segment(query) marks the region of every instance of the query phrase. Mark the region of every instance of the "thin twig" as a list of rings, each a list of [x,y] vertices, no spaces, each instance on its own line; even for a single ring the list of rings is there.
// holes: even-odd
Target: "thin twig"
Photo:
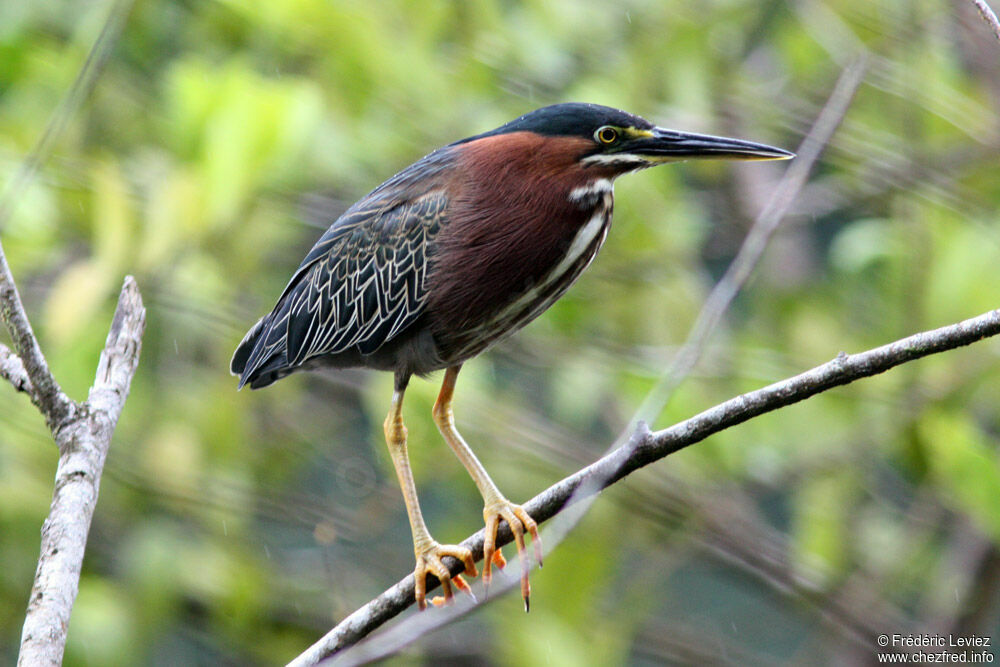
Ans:
[[[0,315],[11,336],[15,353],[0,345],[0,376],[12,383],[17,390],[27,393],[44,417],[60,452],[50,513],[42,527],[40,555],[22,632],[18,666],[61,665],[69,620],[78,590],[81,568],[106,456],[138,362],[141,339],[145,326],[145,312],[135,280],[126,277],[88,401],[80,405],[67,397],[50,371],[26,313],[2,246],[0,246]],[[124,25],[132,0],[114,0],[101,31],[70,89],[50,119],[42,135],[0,196],[0,228],[4,227],[71,118],[92,89]]]
[[[16,354],[15,358],[29,380],[32,390],[28,394],[34,404],[40,409],[51,431],[57,430],[76,414],[77,405],[67,397],[51,373],[26,314],[1,245],[0,246],[0,315],[10,334]]]
[[[20,358],[4,345],[0,345],[0,377],[8,381],[18,391],[26,393],[35,401],[35,395],[34,388],[28,375]]]
[[[1000,40],[1000,21],[995,13],[989,6],[985,0],[972,0],[979,11],[984,20],[989,25],[997,39]]]
[[[100,34],[92,46],[74,82],[47,124],[41,137],[0,194],[0,230],[5,227],[17,204],[24,199],[23,193],[35,178],[41,166],[47,159],[57,138],[61,135],[69,120],[92,89],[107,58],[110,54],[127,16],[132,0],[118,0],[112,7]],[[28,395],[44,416],[49,427],[54,433],[73,417],[78,407],[62,390],[49,368],[32,329],[3,249],[0,244],[0,316],[9,331],[15,351],[34,389]]]
[[[826,103],[798,149],[797,155],[763,211],[759,214],[736,256],[707,298],[686,340],[638,411],[638,419],[652,422],[662,411],[673,391],[698,363],[713,332],[761,259],[769,241],[776,231],[801,190],[822,152],[843,120],[866,72],[866,59],[861,56],[848,65],[841,73]]]
[[[620,480],[632,472],[719,432],[764,414],[806,399],[835,387],[884,372],[896,366],[930,355],[961,347],[1000,334],[1000,310],[993,310],[971,319],[937,329],[920,333],[868,351],[852,355],[841,353],[833,360],[803,373],[755,391],[734,398],[664,430],[651,432],[641,423],[628,443],[592,464],[548,488],[523,506],[536,521],[543,522],[565,510],[569,503],[579,499],[573,492],[590,479],[601,479],[601,487],[592,489],[594,493]],[[413,604],[413,576],[409,575],[346,618],[326,635],[289,664],[296,667],[313,665],[353,644]],[[461,543],[472,550],[477,559],[482,557],[483,534],[481,530]],[[508,527],[502,523],[497,538],[498,546],[509,543],[512,537]],[[459,574],[463,567],[455,561],[452,568],[453,575]],[[429,577],[428,590],[437,584]]]

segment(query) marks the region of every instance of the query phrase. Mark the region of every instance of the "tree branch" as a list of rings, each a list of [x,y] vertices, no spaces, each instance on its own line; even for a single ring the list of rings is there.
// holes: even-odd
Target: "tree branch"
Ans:
[[[638,418],[651,421],[661,414],[673,392],[694,369],[700,360],[706,345],[731,304],[749,279],[764,253],[771,238],[775,234],[808,178],[814,166],[844,119],[867,70],[867,57],[862,53],[843,69],[828,100],[798,148],[796,158],[787,170],[762,211],[757,215],[753,225],[726,271],[712,290],[701,309],[686,339],[638,410]]]
[[[0,194],[0,230],[4,227],[21,199],[19,195],[28,187],[47,158],[56,140],[75,111],[90,92],[120,33],[132,0],[115,0],[100,34],[92,46],[73,84],[50,119],[40,139]],[[50,430],[54,433],[73,417],[78,406],[64,393],[48,367],[25,311],[4,252],[0,246],[0,316],[9,331],[14,349],[33,388],[28,394],[45,418]],[[25,391],[24,382],[14,385],[20,391]],[[0,371],[0,376],[10,380],[6,372]]]
[[[7,347],[0,344],[0,377],[11,383],[15,390],[26,393],[31,397],[33,402],[36,401],[34,388],[28,375],[20,358]]]
[[[1,245],[0,248],[0,315],[10,334],[16,354],[12,359],[9,350],[3,355],[4,368],[3,377],[11,381],[19,391],[25,391],[42,413],[50,429],[54,431],[59,428],[75,414],[77,406],[65,394],[51,373],[45,360],[26,314]],[[11,378],[6,371],[10,369],[16,371],[20,366],[20,373]],[[25,388],[31,386],[30,391]]]
[[[115,314],[99,363],[95,380],[85,404],[77,404],[64,393],[50,371],[26,313],[6,257],[0,245],[0,315],[12,338],[14,353],[0,344],[0,376],[12,383],[16,390],[27,393],[44,417],[60,452],[50,513],[42,528],[40,555],[22,632],[18,665],[60,665],[64,652],[68,623],[77,592],[87,538],[96,502],[105,459],[137,365],[145,323],[145,311],[134,278],[126,276]],[[31,184],[71,117],[91,91],[126,21],[132,0],[111,0],[109,13],[74,82],[46,124],[45,131],[0,194],[0,230],[6,225],[27,187]]]
[[[877,348],[853,355],[842,352],[831,361],[795,376],[729,400],[669,428],[652,433],[645,424],[640,424],[628,442],[592,464],[553,485],[525,504],[525,508],[536,521],[543,522],[558,514],[571,504],[598,492],[634,471],[721,431],[761,415],[806,399],[835,387],[884,372],[896,366],[930,355],[965,346],[1000,333],[1000,310],[993,310],[971,319],[937,329],[916,334]],[[414,580],[410,574],[343,620],[326,635],[289,664],[298,667],[315,664],[354,644],[401,612],[413,603]],[[481,529],[461,543],[472,550],[476,560],[482,557],[483,533]],[[498,546],[509,543],[512,537],[506,523],[501,523],[497,538]],[[454,576],[462,571],[464,566],[452,559],[448,563]],[[428,579],[428,590],[437,585],[433,578]]]
[[[60,452],[50,513],[42,527],[41,552],[23,628],[18,666],[61,665],[70,613],[76,597],[88,533],[97,500],[101,476],[113,433],[128,395],[131,381],[137,367],[145,323],[145,310],[137,285],[130,275],[125,280],[92,388],[87,401],[77,407],[74,417],[54,433]]]
[[[984,20],[989,25],[997,39],[1000,40],[1000,21],[985,0],[972,0]]]

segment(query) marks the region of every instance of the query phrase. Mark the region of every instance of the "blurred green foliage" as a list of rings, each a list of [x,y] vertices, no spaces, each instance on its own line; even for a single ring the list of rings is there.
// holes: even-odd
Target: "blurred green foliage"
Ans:
[[[262,392],[236,392],[227,359],[247,328],[269,309],[304,252],[341,210],[403,166],[441,144],[485,130],[547,103],[581,100],[620,106],[671,127],[746,137],[794,149],[817,114],[842,67],[861,49],[871,53],[866,81],[808,185],[696,371],[678,390],[656,425],[664,426],[732,396],[830,359],[998,307],[1000,46],[963,0],[669,1],[346,2],[342,1],[137,1],[99,82],[0,235],[52,368],[72,397],[85,397],[124,273],[136,274],[149,312],[141,364],[109,458],[69,637],[67,665],[271,664],[289,660],[341,618],[413,568],[409,532],[380,427],[392,387],[389,376],[354,372],[294,376]],[[412,660],[461,658],[506,664],[825,661],[835,655],[871,659],[875,633],[935,630],[1000,635],[1000,455],[1000,346],[988,342],[912,364],[732,429],[635,475],[608,492],[533,577],[534,603],[529,617],[510,596],[406,649]],[[508,496],[521,501],[600,455],[623,428],[663,371],[785,165],[701,163],[652,170],[619,182],[615,227],[600,258],[566,297],[523,333],[466,366],[456,404],[458,424]],[[5,183],[36,142],[106,19],[107,3],[0,2],[0,181]],[[0,661],[13,662],[57,456],[41,419],[26,399],[3,385],[0,422]],[[437,539],[455,542],[480,527],[480,499],[429,420],[436,383],[416,381],[406,397],[412,456],[425,513]]]

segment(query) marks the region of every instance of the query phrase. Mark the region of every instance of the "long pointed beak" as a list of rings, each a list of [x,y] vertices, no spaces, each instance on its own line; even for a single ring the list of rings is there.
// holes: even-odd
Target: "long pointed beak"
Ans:
[[[655,163],[661,162],[694,159],[765,160],[783,160],[795,157],[794,153],[768,145],[738,139],[675,131],[664,128],[654,127],[649,136],[635,138],[623,146],[622,152],[642,156]]]

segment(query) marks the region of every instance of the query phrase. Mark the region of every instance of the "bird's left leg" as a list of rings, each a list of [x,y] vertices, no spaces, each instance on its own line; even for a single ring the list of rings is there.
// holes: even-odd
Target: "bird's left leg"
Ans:
[[[526,610],[529,606],[530,586],[528,576],[531,567],[526,557],[524,535],[526,531],[531,534],[537,562],[542,565],[542,549],[536,523],[521,506],[511,502],[503,496],[471,449],[456,429],[452,409],[452,402],[455,384],[461,365],[447,368],[439,395],[433,409],[433,417],[442,435],[468,471],[484,499],[484,516],[485,524],[483,581],[488,588],[492,574],[491,565],[495,563],[502,567],[504,563],[503,557],[495,546],[497,530],[501,519],[506,520],[515,538],[519,559],[522,565],[521,590]]]
[[[451,577],[449,570],[441,560],[443,556],[450,556],[464,562],[466,575],[476,576],[477,572],[470,550],[464,546],[439,544],[431,537],[421,513],[407,450],[407,432],[402,415],[402,404],[407,378],[397,375],[391,408],[384,424],[385,437],[398,478],[406,507],[413,537],[416,566],[414,571],[415,585],[415,598],[421,610],[426,608],[426,575],[433,574],[439,578],[444,595],[444,603],[452,600],[451,582],[461,589],[471,594],[471,590],[461,576]]]

